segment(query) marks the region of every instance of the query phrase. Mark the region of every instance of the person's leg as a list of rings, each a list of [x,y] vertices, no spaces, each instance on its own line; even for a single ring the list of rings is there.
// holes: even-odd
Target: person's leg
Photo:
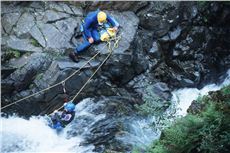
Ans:
[[[77,54],[83,51],[89,47],[90,47],[91,44],[89,42],[85,36],[86,35],[83,35],[83,39],[84,39],[83,43],[76,47],[75,52]]]
[[[86,38],[84,34],[83,35],[83,39],[84,39],[83,43],[78,46],[77,45],[75,49],[73,53],[72,51],[69,55],[70,59],[71,59],[75,62],[78,62],[77,57],[78,59],[78,54],[86,49],[91,45]]]
[[[84,40],[84,42],[78,46],[76,47],[75,52],[77,54],[83,51],[89,47],[90,47],[91,44],[87,41],[89,40]]]
[[[76,48],[75,53],[78,53],[83,51],[89,47],[91,46],[89,45],[91,45],[83,33],[84,42],[80,45],[77,47]],[[100,42],[101,40],[100,41],[100,36],[99,32],[95,29],[96,30],[92,30],[92,36],[95,42]]]
[[[95,29],[93,30],[92,31],[92,36],[95,42],[97,43],[101,41],[100,39],[100,35],[98,31]]]

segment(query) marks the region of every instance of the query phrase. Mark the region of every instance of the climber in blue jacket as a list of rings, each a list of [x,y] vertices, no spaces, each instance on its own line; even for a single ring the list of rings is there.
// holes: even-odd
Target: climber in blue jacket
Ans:
[[[64,104],[64,110],[62,112],[58,111],[55,111],[51,114],[50,118],[51,117],[52,124],[50,124],[50,127],[57,130],[58,131],[60,131],[68,124],[74,119],[75,115],[75,105],[71,102],[69,102]]]
[[[95,42],[100,42],[100,28],[103,28],[104,24],[110,24],[114,31],[117,31],[119,26],[118,22],[112,17],[104,12],[99,10],[92,12],[88,13],[88,14],[84,20],[84,21],[81,27],[81,31],[83,32],[83,38],[84,40],[82,44],[76,47],[75,51],[69,54],[69,56],[74,62],[78,62],[77,57],[78,54],[83,51]]]

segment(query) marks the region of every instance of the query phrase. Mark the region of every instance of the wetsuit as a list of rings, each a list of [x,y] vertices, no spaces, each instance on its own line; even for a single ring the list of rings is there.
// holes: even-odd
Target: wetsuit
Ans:
[[[70,112],[64,111],[62,113],[60,112],[56,112],[53,116],[52,114],[51,119],[53,123],[53,128],[55,129],[60,128],[60,126],[63,128],[67,125],[74,119],[75,115],[75,111]]]

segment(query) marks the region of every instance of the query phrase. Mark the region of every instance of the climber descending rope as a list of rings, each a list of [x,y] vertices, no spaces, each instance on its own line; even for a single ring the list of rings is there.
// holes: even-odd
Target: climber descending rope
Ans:
[[[113,49],[118,47],[118,43],[121,37],[114,37],[116,38],[109,39],[108,42],[109,53],[107,56],[99,66],[85,83],[72,99],[68,103],[64,103],[64,105],[59,108],[52,113],[48,115],[51,117],[47,119],[49,119],[49,126],[52,128],[57,130],[57,132],[59,132],[68,124],[73,120],[75,112],[74,113],[75,106],[73,103],[73,102],[75,99],[81,92],[90,81],[97,72],[108,59],[111,56]],[[115,42],[113,48],[111,48],[111,40],[115,40]],[[61,113],[61,111],[59,111],[64,107],[64,109]]]
[[[68,103],[64,103],[64,105],[59,108],[52,113],[51,114],[50,113],[48,118],[46,117],[47,120],[49,120],[49,126],[52,128],[57,130],[57,132],[60,132],[66,125],[72,121],[75,115],[75,104],[72,103],[90,81],[97,72],[109,58],[111,56],[113,49],[118,47],[118,44],[121,38],[121,36],[116,36],[111,38],[111,37],[107,40],[107,44],[109,53],[106,57],[94,72],[86,82],[76,94]],[[65,84],[65,82],[73,76],[78,72],[93,59],[99,54],[99,52],[96,54],[79,69],[62,81],[52,86],[42,90],[29,96],[23,98],[16,101],[1,108],[1,110],[5,108],[9,107],[24,100],[41,93],[45,91],[49,90],[54,87],[61,84],[63,87],[63,92],[66,93]],[[111,42],[114,41],[115,41],[113,47],[111,47]],[[64,106],[64,111],[60,112],[59,110],[61,110]],[[66,100],[68,99],[64,99],[64,102],[68,101]]]
[[[99,51],[83,65],[77,70],[74,72],[69,76],[62,81],[55,84],[51,86],[39,91],[28,96],[18,100],[9,104],[4,106],[5,107],[1,107],[1,111],[2,110],[13,105],[18,103],[31,97],[38,95],[55,87],[61,85],[66,84],[64,83],[80,71],[88,64],[89,64],[89,62],[96,58],[97,55],[99,55],[100,51]],[[117,32],[115,31],[111,31],[111,28],[107,28],[107,32],[106,30],[103,35],[103,33],[99,33],[101,34],[101,41],[105,41],[107,42],[107,46],[106,44],[102,49],[103,51],[104,47],[108,46],[108,48],[112,48],[109,46],[111,45],[111,41],[115,41],[114,46],[114,47],[118,47],[118,43],[121,37],[118,37],[114,34],[112,34]]]
[[[6,105],[2,107],[1,106],[1,110],[2,110],[18,103],[22,102],[22,101],[32,97],[38,95],[55,87],[59,85],[63,85],[68,80],[76,74],[86,66],[91,60],[95,59],[96,56],[100,54],[100,51],[99,51],[83,65],[77,70],[74,72],[69,76],[63,80],[51,86],[37,92],[23,98]],[[118,46],[118,44],[121,38],[121,36],[117,36],[119,37],[110,38],[107,42],[107,44],[101,49],[104,49],[104,47],[108,46],[109,50],[110,51],[108,56],[106,57],[106,61],[107,60],[109,56],[110,56],[112,52],[111,45],[111,41],[115,41],[114,46],[114,48],[117,48]],[[62,90],[67,90],[65,89],[64,89]],[[104,61],[103,62],[104,64]]]
[[[86,18],[87,23],[84,24],[92,24],[95,17],[97,18],[97,22],[100,26],[99,32],[101,42],[102,41],[107,42],[107,44],[103,47],[108,46],[108,51],[109,53],[103,61],[98,67],[95,71],[81,88],[72,99],[67,103],[66,103],[62,106],[49,115],[50,117],[50,126],[55,129],[59,130],[63,128],[69,123],[73,120],[74,116],[75,103],[74,105],[73,102],[75,99],[81,92],[90,81],[97,72],[108,59],[111,56],[113,49],[118,47],[118,43],[121,38],[120,35],[118,38],[116,35],[119,24],[111,17],[108,14],[108,16],[103,12],[98,10],[98,11],[93,12],[89,13],[88,17],[89,19]],[[24,100],[49,90],[59,85],[62,85],[64,94],[65,94],[64,102],[68,101],[66,94],[65,82],[77,73],[88,64],[93,59],[101,52],[97,52],[96,54],[81,67],[65,79],[64,80],[49,87],[33,94],[18,100],[1,108],[1,110],[5,108],[9,107]],[[112,24],[113,28],[106,22],[107,19]],[[111,46],[111,42],[115,40],[113,48]],[[63,108],[64,107],[63,113],[58,111]],[[85,28],[85,31],[87,31],[87,28]]]

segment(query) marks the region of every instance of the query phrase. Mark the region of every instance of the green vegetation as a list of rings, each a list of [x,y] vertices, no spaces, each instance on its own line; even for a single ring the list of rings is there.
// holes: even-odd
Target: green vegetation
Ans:
[[[40,73],[38,74],[37,74],[35,79],[37,80],[41,80],[43,77],[44,73]]]
[[[204,7],[208,5],[208,1],[197,1],[198,6],[200,7]]]
[[[5,62],[13,58],[18,58],[22,56],[22,53],[20,51],[12,49],[8,49],[5,51],[3,51],[3,53],[1,57],[2,62]]]
[[[41,46],[37,40],[33,38],[31,40],[31,44],[36,47],[41,47]]]
[[[177,120],[172,126],[167,128],[163,131],[160,139],[152,145],[148,151],[150,153],[209,153],[226,152],[230,152],[230,90],[230,85],[229,85],[216,92],[210,92],[209,96],[199,97],[195,104],[198,105],[203,105],[203,107],[196,107],[202,109],[198,111],[189,111],[192,112],[182,118]]]
[[[165,112],[165,110],[170,104],[170,102],[166,101],[165,101],[160,98],[155,94],[152,91],[152,90],[151,86],[147,86],[146,88],[145,95],[144,93],[143,98],[144,104],[140,105],[135,105],[135,106],[140,114],[143,115],[157,115],[157,116],[161,115],[164,110]]]

